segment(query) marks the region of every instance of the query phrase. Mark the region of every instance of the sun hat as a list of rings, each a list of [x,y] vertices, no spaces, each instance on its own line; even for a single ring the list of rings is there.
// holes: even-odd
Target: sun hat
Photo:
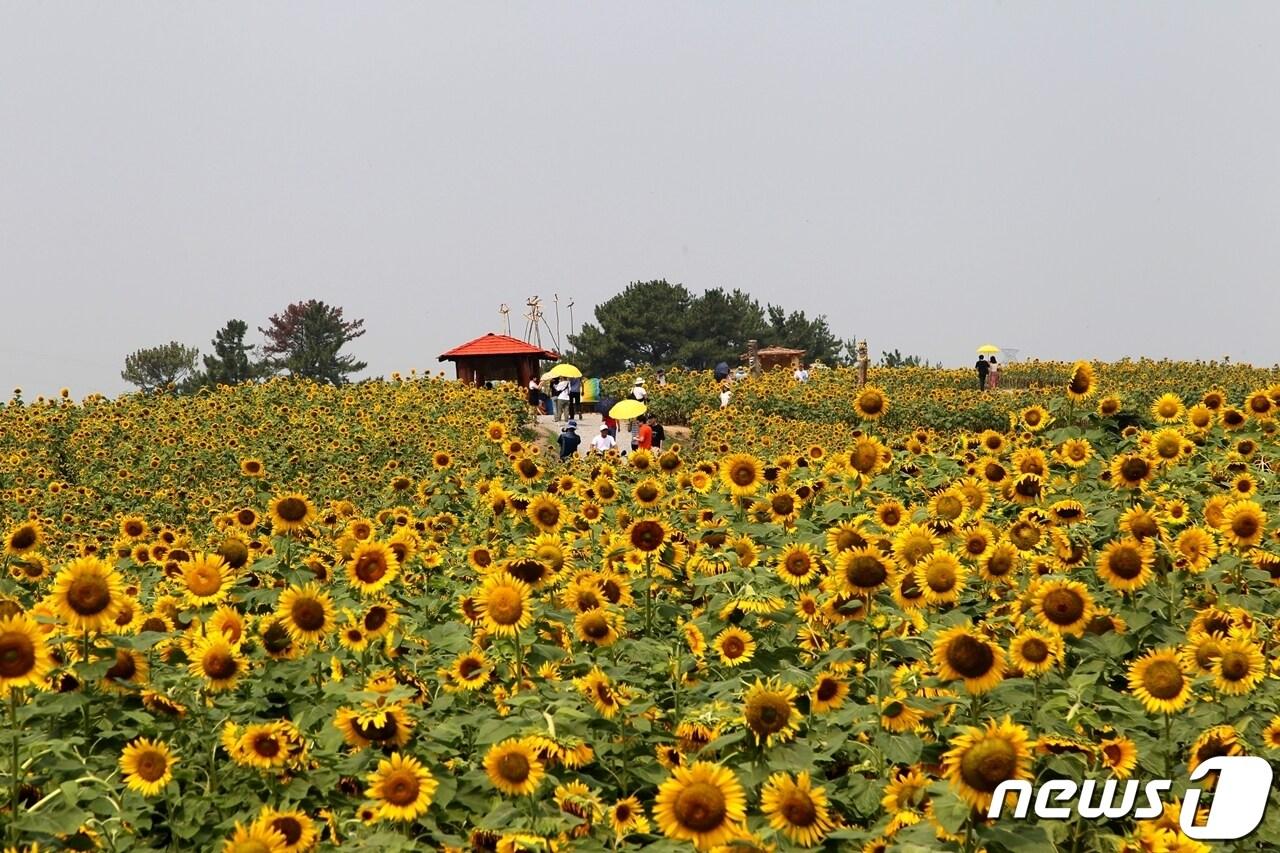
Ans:
[[[576,419],[569,419],[566,425],[566,428],[571,429],[576,429],[577,425]]]
[[[642,378],[637,378],[633,384],[637,386],[644,385],[646,381]]]

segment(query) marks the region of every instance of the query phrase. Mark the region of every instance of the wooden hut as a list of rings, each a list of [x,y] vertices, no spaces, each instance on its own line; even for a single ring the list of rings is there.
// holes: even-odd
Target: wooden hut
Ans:
[[[530,380],[540,377],[540,361],[545,360],[557,360],[560,356],[553,351],[545,350],[538,346],[506,335],[490,333],[456,347],[440,355],[439,361],[454,361],[458,380],[468,384],[481,385],[489,381],[509,381],[526,388]]]
[[[767,372],[776,368],[782,368],[790,370],[794,370],[800,366],[806,350],[775,346],[758,349],[756,353],[760,370]],[[749,353],[742,358],[749,361],[750,355]]]

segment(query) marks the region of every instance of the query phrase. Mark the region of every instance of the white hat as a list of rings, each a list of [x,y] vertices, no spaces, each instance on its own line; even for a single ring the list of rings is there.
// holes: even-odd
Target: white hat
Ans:
[[[602,422],[599,428],[602,431],[607,431],[609,427],[608,426],[608,425]]]
[[[633,384],[637,386],[644,385],[646,381],[642,378],[637,378]]]

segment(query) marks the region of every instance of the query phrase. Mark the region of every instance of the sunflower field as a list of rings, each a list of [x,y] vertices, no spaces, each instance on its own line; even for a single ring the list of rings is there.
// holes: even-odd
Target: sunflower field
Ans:
[[[1195,767],[1222,754],[1280,757],[1280,533],[1277,480],[1280,372],[1226,364],[1080,362],[1005,368],[1009,391],[979,394],[964,370],[877,370],[862,389],[848,370],[819,371],[804,385],[781,373],[741,381],[723,410],[709,375],[673,372],[652,397],[659,416],[693,426],[688,445],[560,461],[541,447],[519,389],[486,390],[415,376],[334,388],[277,380],[183,397],[12,399],[0,409],[0,787],[0,842],[5,850],[438,851],[1110,851],[1140,853],[1278,849],[1280,808],[1244,841],[1208,845],[1181,833],[1179,797]],[[1116,780],[1179,779],[1155,818],[987,819],[995,789],[1009,780]]]

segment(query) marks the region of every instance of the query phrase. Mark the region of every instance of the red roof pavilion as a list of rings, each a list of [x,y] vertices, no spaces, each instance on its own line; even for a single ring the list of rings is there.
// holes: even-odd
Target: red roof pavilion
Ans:
[[[489,333],[439,355],[439,361],[454,361],[458,380],[469,384],[480,385],[490,381],[512,381],[525,388],[529,381],[540,376],[540,361],[545,360],[559,360],[559,354],[507,335]]]

